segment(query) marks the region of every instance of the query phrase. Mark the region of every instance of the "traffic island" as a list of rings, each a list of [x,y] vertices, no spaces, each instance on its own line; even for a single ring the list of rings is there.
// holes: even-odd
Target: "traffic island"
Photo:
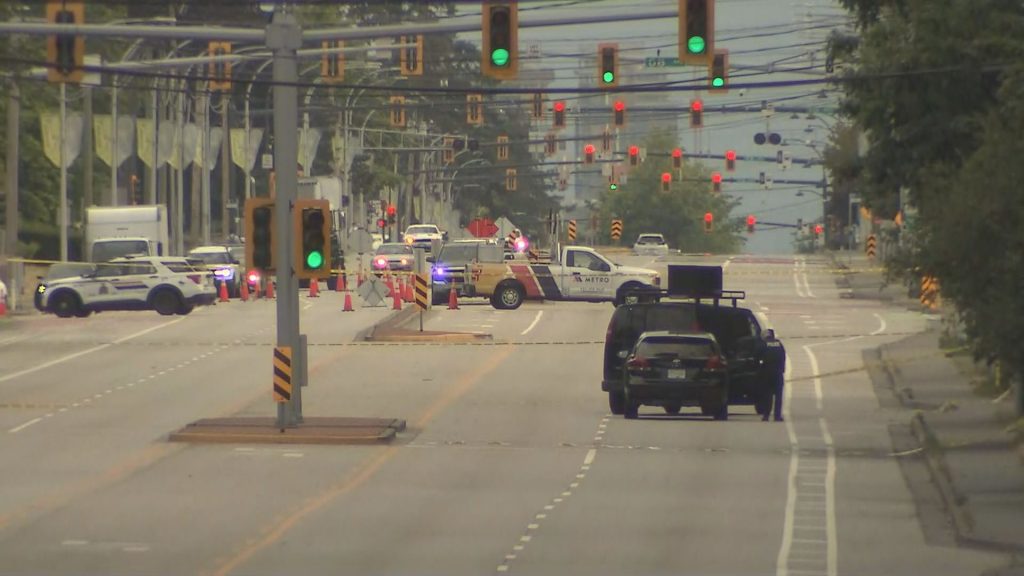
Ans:
[[[295,427],[281,429],[277,426],[275,417],[229,417],[198,420],[169,435],[169,441],[176,442],[233,444],[257,443],[263,444],[371,445],[388,443],[407,427],[405,420],[384,418],[308,417]]]
[[[492,335],[488,333],[468,332],[420,330],[406,327],[419,317],[419,309],[415,306],[407,306],[400,311],[397,311],[382,321],[357,336],[356,340],[369,342],[392,343],[404,342],[409,343],[480,343],[492,341]]]

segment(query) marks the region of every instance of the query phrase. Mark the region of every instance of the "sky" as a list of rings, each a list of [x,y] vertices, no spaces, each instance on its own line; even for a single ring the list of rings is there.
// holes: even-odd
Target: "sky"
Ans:
[[[731,90],[726,94],[686,91],[671,92],[670,103],[685,107],[696,94],[705,103],[704,127],[698,134],[680,121],[682,147],[687,151],[721,155],[731,148],[740,156],[734,173],[726,173],[723,160],[704,160],[712,169],[724,172],[723,193],[737,198],[741,203],[731,216],[743,219],[752,213],[758,221],[791,224],[821,220],[823,209],[820,183],[824,176],[820,165],[805,167],[796,162],[786,171],[773,160],[780,149],[796,160],[818,159],[836,119],[832,111],[839,101],[839,94],[827,84]],[[822,78],[826,39],[833,29],[849,30],[849,19],[837,2],[826,0],[717,0],[715,20],[715,49],[729,49],[731,84]],[[525,66],[542,66],[556,71],[556,87],[575,87],[581,55],[595,54],[599,42],[617,42],[620,46],[620,69],[627,62],[643,62],[645,58],[677,56],[677,18],[519,29],[519,44]],[[676,0],[616,0],[566,1],[520,2],[520,20],[620,14],[675,10]],[[756,232],[748,237],[744,252],[756,254],[776,254],[793,252],[793,229],[759,225]],[[671,69],[670,81],[705,79],[705,69],[681,67]],[[786,146],[755,145],[753,137],[757,133],[778,132]],[[761,110],[762,101],[803,109],[800,114],[776,112],[768,117]],[[756,180],[761,172],[776,181],[769,190],[755,182],[728,182],[729,177]],[[645,82],[643,71],[620,73],[620,85]],[[752,112],[714,112],[718,106],[749,106]],[[465,10],[479,10],[479,3],[466,3]],[[812,184],[782,184],[782,180],[806,181]],[[749,156],[773,158],[770,162],[744,158]],[[784,72],[794,68],[814,68],[797,72]],[[479,36],[466,35],[467,39],[479,41]],[[677,120],[666,115],[665,122]]]

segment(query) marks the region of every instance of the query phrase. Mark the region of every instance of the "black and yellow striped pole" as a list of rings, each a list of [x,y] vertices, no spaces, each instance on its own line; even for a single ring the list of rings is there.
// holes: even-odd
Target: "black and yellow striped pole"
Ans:
[[[423,332],[423,314],[428,309],[430,301],[429,298],[429,292],[427,278],[426,274],[417,274],[413,276],[414,282],[414,299],[416,306],[420,308],[419,317],[420,327],[420,331]]]
[[[273,397],[278,406],[278,427],[283,430],[286,426],[285,412],[287,403],[292,400],[292,346],[280,346],[273,349]]]

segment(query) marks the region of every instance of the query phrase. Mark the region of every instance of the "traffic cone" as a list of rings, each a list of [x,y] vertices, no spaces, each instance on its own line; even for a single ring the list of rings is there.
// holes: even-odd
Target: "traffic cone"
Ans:
[[[344,301],[344,305],[343,312],[347,312],[354,311],[352,300],[350,292],[346,292]]]
[[[0,317],[2,317],[6,315],[7,311],[7,307],[6,303],[4,299],[0,299]]]
[[[257,281],[254,285],[253,299],[257,300],[261,297],[260,290],[260,283]]]
[[[336,277],[335,286],[335,291],[338,292],[347,291],[346,278],[344,272]]]
[[[313,298],[319,297],[319,290],[318,279],[314,278],[310,280],[309,291],[308,297]]]
[[[413,282],[406,282],[405,287],[405,292],[406,302],[411,303],[415,301],[413,286]]]
[[[229,302],[227,287],[225,282],[221,282],[219,286],[219,302],[224,303]]]
[[[458,302],[457,293],[454,287],[451,287],[449,295],[449,299],[448,310],[459,310]]]
[[[274,282],[272,279],[268,279],[265,295],[265,299],[275,299],[275,295]]]
[[[402,310],[402,302],[398,292],[393,292],[393,310]]]
[[[240,288],[240,297],[241,301],[245,302],[249,300],[248,279],[241,281]]]

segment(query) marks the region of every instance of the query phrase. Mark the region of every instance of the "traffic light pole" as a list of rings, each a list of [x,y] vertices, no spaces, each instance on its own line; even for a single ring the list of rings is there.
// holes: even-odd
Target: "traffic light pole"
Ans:
[[[304,350],[300,350],[298,280],[294,272],[294,224],[291,212],[296,197],[298,154],[297,132],[298,128],[297,51],[302,45],[302,33],[294,17],[278,4],[271,23],[266,31],[266,44],[273,52],[273,110],[274,164],[276,171],[275,223],[277,298],[277,347],[291,347],[294,358],[304,357]],[[277,405],[277,428],[293,427],[302,421],[301,394],[305,381],[305,370],[293,370],[291,400]]]

